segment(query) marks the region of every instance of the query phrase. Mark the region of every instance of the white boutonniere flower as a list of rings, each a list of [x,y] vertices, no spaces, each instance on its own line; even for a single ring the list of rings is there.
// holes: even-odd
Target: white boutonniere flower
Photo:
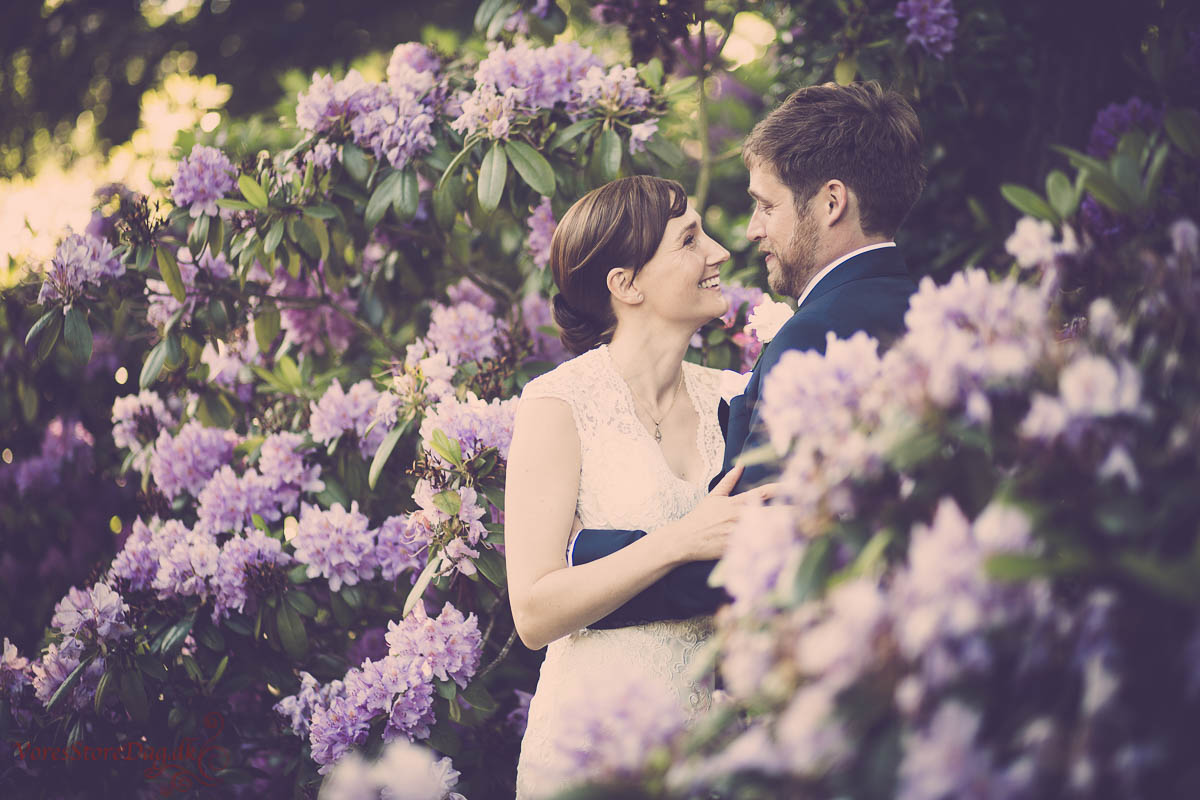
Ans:
[[[792,317],[794,310],[786,303],[773,301],[765,295],[748,316],[745,332],[753,336],[764,345],[772,340],[783,325]]]

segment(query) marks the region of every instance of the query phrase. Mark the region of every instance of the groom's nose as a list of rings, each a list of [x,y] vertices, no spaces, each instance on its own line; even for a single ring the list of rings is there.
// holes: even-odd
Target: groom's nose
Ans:
[[[764,237],[765,231],[763,226],[759,218],[759,212],[757,207],[752,213],[747,225],[746,236],[751,241],[757,241]]]

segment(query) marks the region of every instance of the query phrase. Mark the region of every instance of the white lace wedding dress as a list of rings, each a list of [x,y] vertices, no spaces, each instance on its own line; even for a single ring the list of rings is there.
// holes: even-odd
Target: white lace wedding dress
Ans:
[[[607,347],[602,344],[528,383],[521,398],[550,397],[565,401],[572,410],[581,445],[581,469],[577,514],[584,528],[651,530],[688,514],[706,494],[708,481],[720,470],[724,444],[716,417],[720,397],[723,372],[684,362],[684,387],[699,416],[696,445],[705,465],[705,479],[693,485],[671,472],[658,444],[637,417],[630,389],[615,367]],[[556,745],[564,721],[561,709],[567,696],[620,679],[658,685],[664,694],[674,693],[691,718],[708,709],[712,699],[711,676],[697,675],[699,653],[712,631],[712,617],[698,617],[690,620],[661,622],[609,630],[582,630],[550,643],[531,704],[517,772],[517,800],[536,800],[563,789],[564,755]]]

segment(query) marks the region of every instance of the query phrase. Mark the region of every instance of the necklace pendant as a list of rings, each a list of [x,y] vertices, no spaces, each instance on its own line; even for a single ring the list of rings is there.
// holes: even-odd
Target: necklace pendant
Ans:
[[[655,426],[654,438],[657,443],[661,443],[662,439],[662,435],[661,430],[657,422]]]

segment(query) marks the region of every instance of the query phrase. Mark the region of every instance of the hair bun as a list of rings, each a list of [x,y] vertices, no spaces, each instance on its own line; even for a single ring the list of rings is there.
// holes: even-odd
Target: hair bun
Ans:
[[[560,339],[565,348],[573,354],[577,355],[592,349],[603,341],[606,327],[603,323],[577,311],[560,291],[552,299],[553,318],[560,331]]]

